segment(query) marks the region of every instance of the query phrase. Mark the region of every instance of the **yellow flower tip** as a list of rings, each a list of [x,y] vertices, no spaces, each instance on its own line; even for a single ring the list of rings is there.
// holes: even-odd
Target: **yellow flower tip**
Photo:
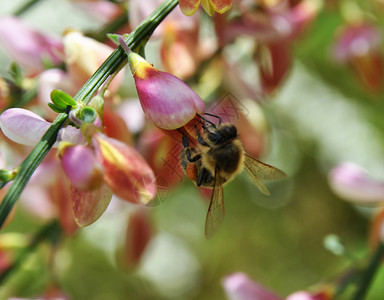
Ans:
[[[179,1],[179,6],[183,14],[187,16],[191,16],[195,14],[199,6],[200,2],[200,0],[183,0]]]
[[[187,8],[189,9],[185,8],[183,8],[185,9],[181,8],[182,13],[187,16],[191,16],[195,14],[198,8],[199,7],[195,7],[193,8]]]
[[[213,16],[215,12],[215,8],[212,4],[210,0],[202,0],[201,3],[203,8],[209,16]]]
[[[128,62],[133,76],[136,76],[140,78],[145,78],[147,73],[148,69],[155,69],[152,64],[148,63],[144,58],[137,54],[133,52],[130,52],[128,56]]]
[[[70,142],[66,141],[61,141],[58,146],[58,153],[59,157],[61,157],[65,149],[69,146],[73,146],[74,144]]]
[[[153,199],[154,195],[148,191],[144,190],[138,192],[139,196],[139,200],[142,204],[146,205]]]

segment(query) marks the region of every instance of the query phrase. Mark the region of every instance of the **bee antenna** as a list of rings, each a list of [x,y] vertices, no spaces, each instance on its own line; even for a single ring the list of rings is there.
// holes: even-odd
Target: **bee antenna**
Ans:
[[[219,116],[209,113],[205,113],[205,115],[206,115],[220,119],[219,120],[219,126],[222,122],[222,118]]]
[[[197,116],[203,120],[205,121],[203,122],[200,121],[201,124],[203,124],[203,128],[205,128],[205,126],[204,122],[207,123],[208,123],[214,127],[216,128],[216,124],[215,124],[212,122],[208,120],[202,116],[198,114],[196,114]],[[205,114],[207,114],[206,112]],[[208,115],[210,115],[209,113]],[[217,117],[216,115],[215,117]]]

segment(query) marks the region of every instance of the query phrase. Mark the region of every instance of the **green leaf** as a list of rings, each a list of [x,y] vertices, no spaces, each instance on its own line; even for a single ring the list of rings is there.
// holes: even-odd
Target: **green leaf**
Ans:
[[[121,35],[117,34],[108,33],[107,36],[114,44],[119,45],[120,45],[119,41],[117,39],[118,35],[119,36]]]
[[[66,112],[66,108],[63,109],[63,108],[56,105],[52,103],[48,103],[48,105],[53,111],[58,113],[62,113]]]
[[[58,107],[64,109],[64,111],[65,111],[68,105],[72,107],[75,107],[77,103],[76,102],[72,97],[63,91],[56,89],[52,91],[50,96],[53,103]]]

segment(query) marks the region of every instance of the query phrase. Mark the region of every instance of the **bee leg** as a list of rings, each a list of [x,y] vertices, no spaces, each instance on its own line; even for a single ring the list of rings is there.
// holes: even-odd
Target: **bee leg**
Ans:
[[[200,144],[204,146],[209,146],[204,140],[201,135],[197,127],[196,126],[196,131],[197,139]]]
[[[200,159],[201,157],[201,155],[200,154],[196,155],[193,157],[191,156],[190,147],[189,149],[189,144],[188,140],[184,134],[182,137],[182,143],[185,150],[185,153],[187,158],[189,162],[194,162]]]
[[[201,159],[201,155],[199,154],[198,154],[193,157],[191,157],[190,149],[188,148],[186,148],[185,151],[187,158],[189,162],[195,162],[200,159]]]
[[[196,182],[196,184],[199,188],[201,186],[206,175],[207,170],[205,168],[201,168],[201,171],[198,178]]]

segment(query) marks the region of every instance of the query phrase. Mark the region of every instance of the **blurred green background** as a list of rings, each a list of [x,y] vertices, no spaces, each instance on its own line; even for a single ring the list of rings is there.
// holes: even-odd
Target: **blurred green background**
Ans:
[[[362,165],[377,178],[384,179],[384,125],[383,118],[384,104],[382,93],[373,93],[367,90],[347,66],[336,65],[329,56],[337,28],[344,23],[340,10],[335,8],[342,2],[330,1],[304,35],[294,42],[292,52],[294,59],[293,67],[281,88],[262,106],[270,126],[271,138],[271,153],[261,160],[283,169],[288,175],[287,180],[268,184],[272,196],[264,197],[243,173],[224,188],[226,215],[224,223],[216,235],[210,240],[204,239],[204,223],[208,205],[191,182],[185,182],[170,192],[163,204],[149,211],[156,232],[139,264],[131,270],[124,270],[116,264],[116,250],[122,242],[131,206],[105,214],[94,224],[81,230],[74,236],[58,241],[56,252],[52,257],[48,246],[43,243],[0,287],[0,299],[12,296],[37,298],[49,284],[57,283],[69,299],[225,299],[222,283],[223,278],[233,272],[242,271],[271,290],[282,296],[334,279],[355,263],[351,258],[336,256],[325,248],[323,242],[327,235],[336,233],[355,259],[361,260],[369,253],[368,238],[370,221],[367,213],[338,198],[330,190],[327,177],[330,170],[339,162],[353,161]],[[22,18],[42,29],[60,33],[69,26],[91,31],[99,26],[96,21],[75,9],[63,0],[52,0],[41,2]],[[22,210],[18,210],[12,222],[2,233],[29,233],[37,231],[42,224],[30,218]],[[384,271],[380,270],[367,299],[384,299]],[[374,1],[359,1],[360,8],[382,28],[383,20],[380,10],[375,16],[371,6]],[[0,15],[9,13],[23,1],[1,0]],[[0,72],[6,72],[9,59],[0,52]],[[354,287],[350,287],[339,299],[348,299]]]

